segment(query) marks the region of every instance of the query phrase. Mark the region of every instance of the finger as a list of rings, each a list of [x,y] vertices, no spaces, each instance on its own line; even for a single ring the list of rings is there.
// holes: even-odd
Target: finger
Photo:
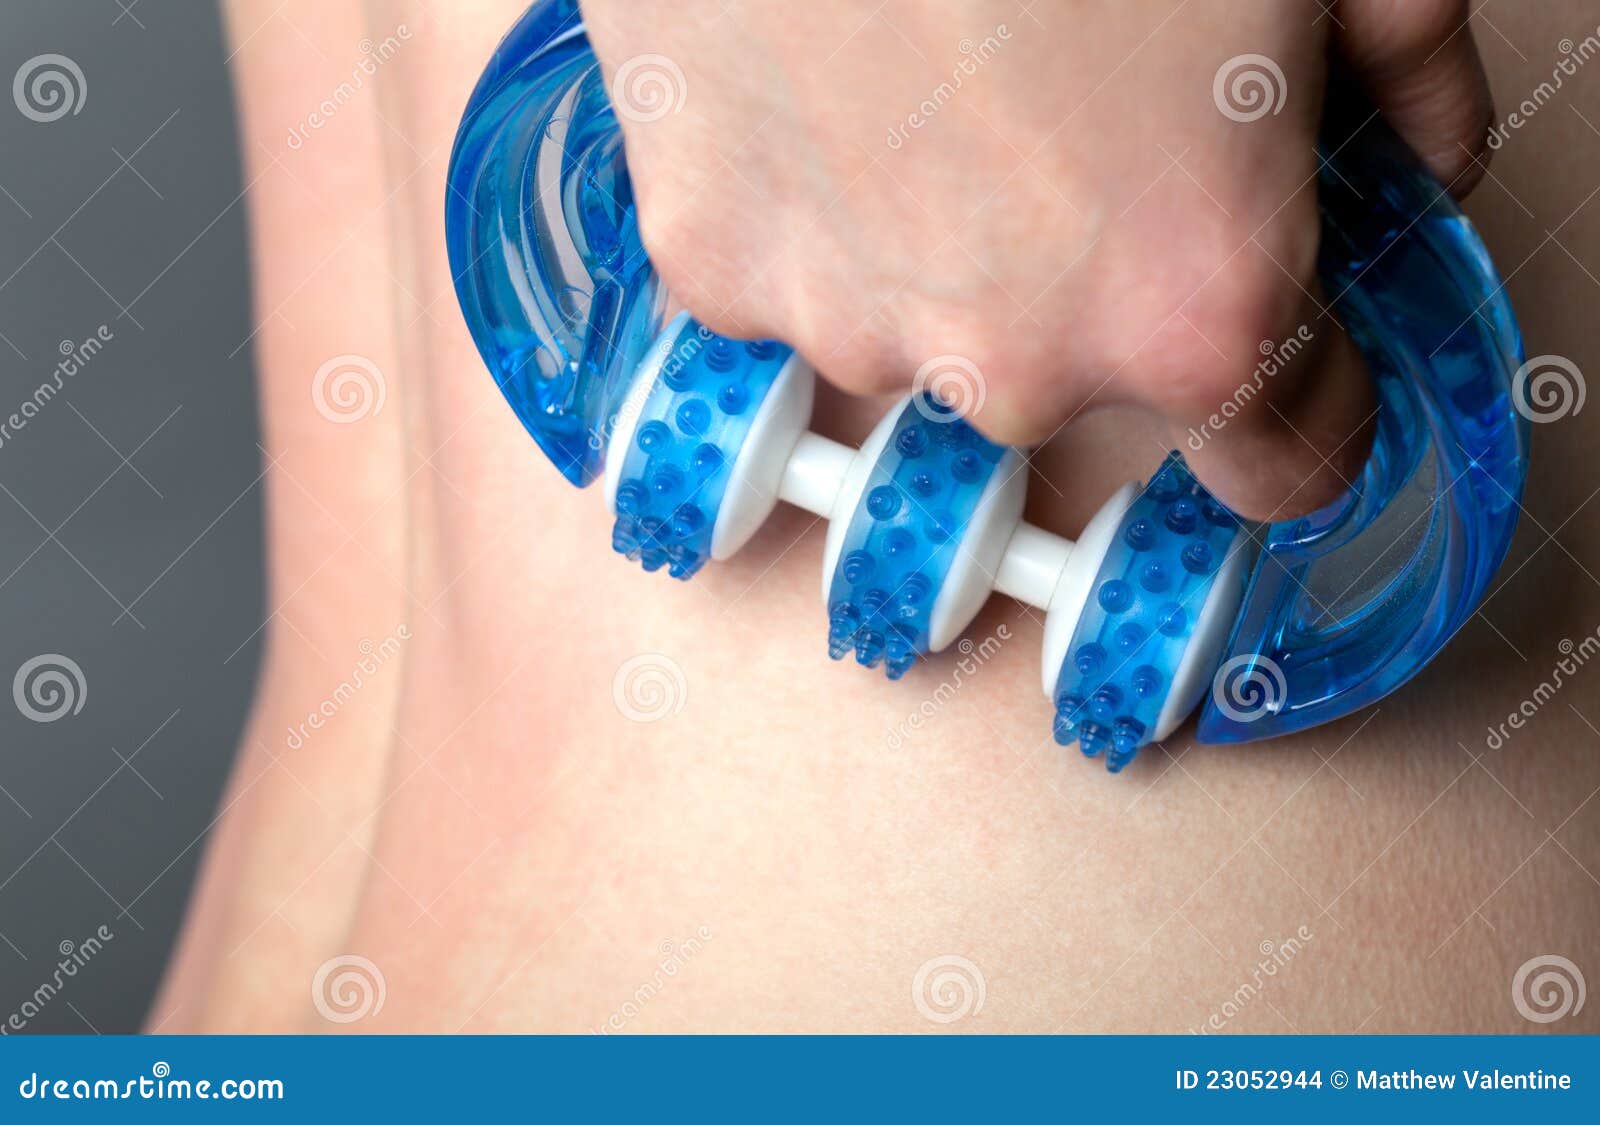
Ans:
[[[1336,43],[1342,55],[1373,102],[1399,134],[1417,151],[1433,174],[1459,198],[1469,192],[1482,177],[1487,163],[1489,130],[1494,114],[1488,82],[1469,23],[1469,0],[1342,0],[1337,10]]]
[[[1332,317],[1319,317],[1308,301],[1309,317],[1277,342],[1262,342],[1258,365],[1204,416],[1171,419],[1175,447],[1183,452],[1199,479],[1230,508],[1251,519],[1278,520],[1311,511],[1331,502],[1352,486],[1368,456],[1376,411],[1374,387],[1360,352]]]

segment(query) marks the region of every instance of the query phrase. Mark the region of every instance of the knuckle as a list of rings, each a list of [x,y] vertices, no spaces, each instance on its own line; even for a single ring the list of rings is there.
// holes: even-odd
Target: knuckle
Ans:
[[[793,327],[793,344],[817,363],[819,370],[838,388],[852,395],[871,396],[902,392],[908,386],[911,376],[896,346],[900,337],[888,308],[863,309],[851,303],[832,301],[817,295],[832,292],[830,285],[806,275],[791,297],[786,323]]]
[[[959,307],[918,297],[903,309],[901,319],[910,327],[904,339],[906,365],[917,388],[940,393],[960,406],[976,399],[987,399],[992,391],[1007,394],[1019,383],[1028,379],[1032,365],[1024,332],[1007,329],[1012,314],[979,296]]]
[[[1347,25],[1346,34],[1352,41],[1351,46],[1361,55],[1371,54],[1407,60],[1418,52],[1428,53],[1449,37],[1462,30],[1469,13],[1468,0],[1361,0]]]
[[[673,276],[682,270],[682,263],[690,257],[696,238],[696,234],[683,212],[670,201],[654,196],[647,196],[641,199],[637,210],[640,238],[651,261],[664,278]]]
[[[696,204],[657,197],[641,199],[638,211],[640,237],[650,261],[672,294],[687,303],[697,299],[696,295],[725,296],[722,292],[731,273],[726,267],[729,239],[734,238],[725,219],[719,222]]]
[[[883,350],[864,343],[848,343],[843,346],[830,345],[819,351],[821,365],[829,380],[842,390],[852,395],[869,396],[888,394],[904,390],[907,376]]]
[[[1178,326],[1187,332],[1186,345],[1172,354],[1177,366],[1169,385],[1163,389],[1178,412],[1203,413],[1214,409],[1219,402],[1233,396],[1243,381],[1251,378],[1263,356],[1277,353],[1286,337],[1302,337],[1306,327],[1297,315],[1303,307],[1302,282],[1295,284],[1264,254],[1257,258],[1241,258],[1240,263],[1223,271],[1191,305],[1192,313]],[[1263,394],[1261,408],[1271,394]]]
[[[1296,263],[1295,267],[1280,266],[1265,251],[1254,255],[1243,255],[1221,273],[1196,302],[1204,311],[1216,349],[1227,358],[1244,351],[1254,351],[1256,346],[1280,333],[1302,301],[1302,289],[1309,281],[1310,267]]]
[[[770,301],[763,287],[740,277],[741,271],[732,267],[725,246],[725,225],[703,221],[693,211],[668,211],[665,219],[660,208],[640,208],[640,234],[650,261],[667,292],[707,329],[726,338],[747,339],[763,335],[768,320],[764,314]]]
[[[1066,350],[1048,346],[1049,339],[1061,339],[1060,334],[1040,330],[1034,325],[1007,331],[1004,318],[998,313],[989,323],[1001,327],[943,336],[941,346],[950,349],[925,358],[913,369],[912,388],[931,392],[966,416],[990,440],[1004,445],[1032,446],[1049,438],[1066,422],[1083,395],[1079,367]]]
[[[1415,50],[1426,48],[1430,51],[1445,39],[1463,30],[1470,11],[1468,0],[1425,0],[1421,3],[1411,1],[1393,4],[1391,9],[1390,28],[1402,46]]]

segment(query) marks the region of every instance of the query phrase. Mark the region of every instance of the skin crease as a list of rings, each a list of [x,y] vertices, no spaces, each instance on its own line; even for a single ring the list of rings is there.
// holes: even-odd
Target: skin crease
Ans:
[[[1545,953],[1600,967],[1599,667],[1587,667],[1500,749],[1484,739],[1551,672],[1561,642],[1600,628],[1592,411],[1539,427],[1524,524],[1493,597],[1423,676],[1373,710],[1269,746],[1195,747],[1188,728],[1117,776],[1052,743],[1038,681],[1040,614],[996,596],[967,633],[999,650],[968,673],[954,653],[924,662],[899,684],[825,659],[817,584],[823,531],[809,515],[782,507],[747,549],[684,586],[616,559],[599,494],[572,490],[551,470],[487,378],[455,307],[440,221],[448,147],[469,89],[521,5],[493,0],[438,5],[237,0],[227,5],[253,235],[272,616],[257,701],[150,1028],[165,1031],[1186,1031],[1228,1008],[1225,1031],[1527,1031],[1508,994],[1517,966]],[[1042,154],[959,240],[986,268],[1034,281],[1061,268],[1018,252],[1045,222],[1095,259],[1080,283],[995,344],[969,310],[1004,304],[952,254],[918,270],[854,357],[815,357],[836,384],[880,390],[874,364],[944,312],[984,362],[993,410],[1033,402],[1039,354],[1106,370],[1132,355],[1125,382],[1152,386],[1198,350],[1181,321],[1139,348],[1140,302],[1173,292],[1238,232],[1206,194],[1244,222],[1284,201],[1263,183],[1310,170],[1304,143],[1329,20],[1285,26],[1261,5],[1230,4],[1231,21],[1197,0],[1152,34],[1173,5],[1088,6],[1014,21],[1016,52],[971,99],[1011,146],[953,106],[971,166],[941,174],[938,133],[912,134],[918,178],[895,169],[949,233],[979,170],[1005,181],[1027,137],[1082,102],[1073,139],[1098,165]],[[1600,135],[1600,75],[1584,75],[1505,144],[1473,211],[1506,275],[1531,345],[1600,371],[1590,326],[1600,229]],[[649,227],[679,297],[698,310],[697,279],[753,281],[726,315],[755,318],[813,291],[817,340],[861,287],[834,282],[919,266],[921,210],[866,193],[848,199],[853,228],[803,228],[812,261],[754,239],[725,242],[696,202]],[[842,3],[786,9],[794,58],[769,87],[849,122],[853,80],[889,107],[937,82],[960,31],[891,3],[896,30],[873,18],[834,60],[801,64]],[[1028,518],[1071,536],[1120,481],[1146,475],[1172,443],[1170,426],[1117,380],[1035,457]],[[1514,102],[1548,76],[1553,43],[1595,30],[1577,0],[1486,10],[1502,35],[1481,35],[1495,86]],[[1259,121],[1272,143],[1220,126],[1209,92],[1220,61],[1252,49],[1278,58],[1290,79],[1285,113]],[[1235,354],[1252,354],[1301,297],[1280,270],[1260,270],[1215,301]],[[352,352],[383,371],[384,409],[348,426],[329,423],[308,391],[319,366]],[[347,955],[367,958],[383,976],[383,1006],[348,1024],[325,1020],[311,992],[318,968]],[[947,955],[967,958],[983,976],[983,1007],[950,1024],[928,1021],[911,995],[919,968]],[[613,684],[626,661],[655,652],[681,668],[680,710],[652,723],[624,717]],[[684,64],[687,129],[716,111],[717,77],[683,41],[637,42],[595,6],[602,52],[660,50]],[[349,76],[363,39],[381,42],[403,24],[409,36],[358,95],[293,147],[288,132]],[[855,174],[771,149],[784,130],[724,157],[773,201],[786,176]],[[375,645],[404,631],[398,652],[298,746],[288,737]],[[890,401],[822,390],[816,428],[858,442]],[[677,6],[707,37],[775,34],[750,4],[701,19]],[[1069,412],[1081,387],[1011,411],[1041,428]],[[1258,238],[1297,271],[1291,204]],[[1283,443],[1266,432],[1243,447],[1292,488],[1304,478],[1266,461]],[[1035,67],[1036,120],[1012,91],[1010,67]],[[1312,936],[1268,976],[1257,966],[1303,927]],[[882,112],[859,139],[888,168]],[[911,731],[908,718],[957,677],[962,686]],[[1318,397],[1339,375],[1305,373],[1293,395]],[[1600,1030],[1595,1004],[1549,1029]],[[641,180],[647,215],[674,186]],[[705,183],[697,199],[744,183],[730,171]],[[1390,75],[1421,119],[1435,104]],[[1076,28],[1049,52],[1040,43],[1059,19]],[[1061,327],[1084,351],[1038,339]],[[1050,180],[1084,215],[1064,218]],[[1267,311],[1245,314],[1254,285]]]
[[[1054,28],[1042,28],[1011,0],[898,0],[873,10],[856,0],[817,0],[796,13],[789,6],[704,0],[669,5],[593,0],[584,7],[598,53],[610,72],[647,53],[682,61],[684,113],[622,115],[646,242],[671,289],[703,322],[726,334],[790,340],[838,385],[856,393],[895,391],[936,355],[959,354],[979,367],[985,391],[972,419],[995,440],[1027,446],[1047,440],[1090,405],[1132,403],[1157,412],[1177,441],[1252,374],[1263,341],[1281,341],[1303,323],[1323,329],[1306,359],[1247,406],[1225,439],[1197,451],[1194,468],[1218,495],[1253,517],[1296,515],[1334,498],[1366,458],[1371,387],[1347,339],[1328,325],[1313,275],[1317,240],[1314,149],[1329,47],[1351,42],[1350,59],[1444,180],[1463,193],[1476,181],[1490,110],[1471,35],[1454,36],[1467,5],[1427,0],[1346,3],[1334,19],[1309,0],[1198,0],[1194,4],[1081,2],[1060,6]],[[1222,60],[1251,53],[1269,57],[1285,74],[1282,106],[1243,128],[1206,97]],[[993,57],[960,76],[960,92],[941,110],[938,89],[965,57],[950,45],[988,43]],[[884,108],[934,104],[920,121]]]

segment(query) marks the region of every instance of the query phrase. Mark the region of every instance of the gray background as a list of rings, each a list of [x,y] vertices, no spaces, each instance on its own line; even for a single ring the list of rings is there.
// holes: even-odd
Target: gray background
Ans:
[[[253,384],[244,217],[229,81],[216,6],[204,0],[5,0],[0,13],[0,422],[53,376],[64,340],[77,345],[104,325],[114,338],[0,450],[0,1026],[56,974],[62,943],[78,944],[105,924],[115,937],[28,1021],[27,1032],[136,1031],[153,996],[227,775],[256,672],[262,606],[260,472]],[[66,55],[82,70],[86,89],[78,112],[41,124],[19,112],[11,88],[18,69],[43,52]],[[18,667],[47,653],[70,658],[83,672],[82,708],[48,723],[25,718],[11,694]]]

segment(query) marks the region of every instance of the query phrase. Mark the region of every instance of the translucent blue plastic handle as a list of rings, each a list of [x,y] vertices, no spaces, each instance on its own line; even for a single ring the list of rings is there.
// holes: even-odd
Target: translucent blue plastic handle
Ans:
[[[501,43],[469,101],[451,158],[446,204],[447,243],[458,297],[480,353],[523,424],[560,471],[577,486],[588,485],[601,470],[605,436],[632,371],[661,327],[664,295],[640,243],[620,132],[574,0],[542,0],[532,6]]]
[[[1331,122],[1323,144],[1321,275],[1338,311],[1376,376],[1381,404],[1373,455],[1352,492],[1320,513],[1259,529],[1263,547],[1221,668],[1236,680],[1218,683],[1199,724],[1202,741],[1228,742],[1273,736],[1340,717],[1385,695],[1415,674],[1474,612],[1509,546],[1524,481],[1529,427],[1513,408],[1509,386],[1522,357],[1519,333],[1492,264],[1472,227],[1410,153],[1375,117],[1347,133]],[[634,370],[661,327],[664,295],[640,243],[621,135],[574,0],[538,0],[504,39],[469,102],[451,160],[446,210],[447,242],[458,296],[477,347],[519,418],[562,474],[581,487],[599,475],[608,433]],[[1240,680],[1250,698],[1228,695]]]
[[[1353,491],[1319,513],[1264,528],[1263,547],[1218,678],[1198,725],[1201,742],[1234,742],[1269,737],[1327,722],[1376,701],[1420,671],[1476,610],[1510,546],[1526,475],[1530,423],[1513,407],[1511,384],[1522,357],[1521,337],[1500,280],[1477,233],[1444,190],[1381,121],[1369,117],[1352,136],[1331,123],[1325,135],[1320,193],[1323,222],[1320,273],[1343,324],[1360,347],[1377,382],[1380,404],[1374,450]]]

